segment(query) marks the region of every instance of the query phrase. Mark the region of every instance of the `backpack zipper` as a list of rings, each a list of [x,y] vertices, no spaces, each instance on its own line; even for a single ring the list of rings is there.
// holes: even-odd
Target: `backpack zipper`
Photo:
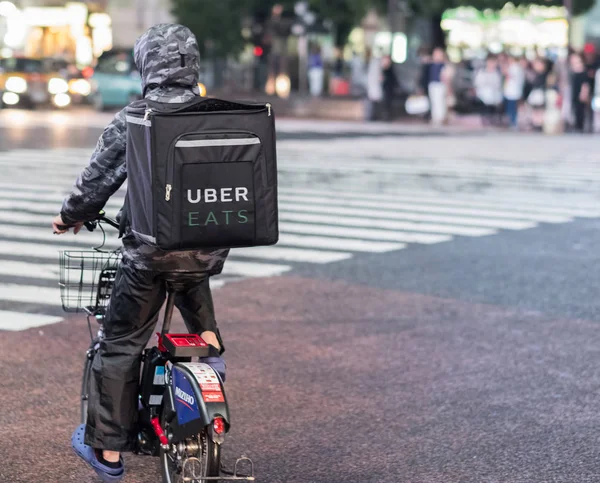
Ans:
[[[150,108],[148,108],[145,110],[144,121],[147,121],[150,115],[152,114],[153,110]]]
[[[266,106],[268,110],[268,116],[271,117],[271,107],[272,107],[270,103],[268,103],[264,106]]]
[[[166,201],[170,201],[171,195],[172,186],[171,184],[167,184],[166,186],[166,190],[165,199]]]

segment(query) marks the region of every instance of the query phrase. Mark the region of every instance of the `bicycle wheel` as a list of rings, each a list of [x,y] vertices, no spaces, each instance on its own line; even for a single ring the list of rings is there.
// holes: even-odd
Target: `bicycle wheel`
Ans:
[[[80,419],[82,424],[87,424],[87,417],[89,402],[89,393],[93,360],[97,350],[97,343],[95,340],[94,342],[87,352],[84,366],[81,389],[80,396]]]
[[[167,450],[161,448],[160,453],[160,464],[163,483],[181,483],[198,480],[200,483],[204,477],[216,477],[220,476],[220,445],[213,442],[208,433],[205,431],[193,438],[186,440],[184,449],[175,444],[171,444]]]

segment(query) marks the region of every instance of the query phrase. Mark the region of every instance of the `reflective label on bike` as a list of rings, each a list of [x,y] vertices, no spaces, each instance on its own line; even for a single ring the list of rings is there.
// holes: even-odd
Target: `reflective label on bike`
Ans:
[[[204,392],[221,392],[221,388],[220,384],[216,383],[200,383],[201,390]]]
[[[217,392],[203,392],[203,399],[205,403],[213,403],[224,402],[224,397],[223,393],[221,391]]]
[[[157,405],[157,406],[161,404],[163,399],[163,395],[151,395],[149,399],[149,404],[152,405]]]
[[[158,366],[157,368],[156,366],[153,382],[154,385],[164,385],[165,383],[165,370],[164,366]]]
[[[221,384],[218,377],[214,371],[209,365],[201,363],[186,363],[185,365],[194,375],[202,391],[213,392],[222,392]]]

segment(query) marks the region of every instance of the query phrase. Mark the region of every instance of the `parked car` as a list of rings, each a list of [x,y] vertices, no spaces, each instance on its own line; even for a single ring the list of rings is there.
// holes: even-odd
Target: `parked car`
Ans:
[[[141,79],[134,62],[133,54],[131,50],[112,50],[103,54],[99,59],[92,78],[93,100],[95,108],[100,111],[113,107],[120,107],[126,105],[134,100],[141,98],[142,94],[141,83]]]
[[[33,108],[42,105],[50,104],[60,108],[68,106],[71,102],[71,98],[68,93],[69,87],[67,82],[45,64],[41,59],[23,57],[0,58],[0,81],[1,105],[6,106],[13,106],[22,105]]]

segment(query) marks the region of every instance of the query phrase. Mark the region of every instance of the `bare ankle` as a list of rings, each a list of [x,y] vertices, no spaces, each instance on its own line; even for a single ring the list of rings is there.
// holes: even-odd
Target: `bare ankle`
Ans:
[[[120,458],[120,454],[119,452],[103,450],[103,458],[107,461],[112,463],[116,463],[119,462]]]
[[[210,331],[206,331],[201,334],[201,338],[208,344],[214,346],[217,350],[221,349],[219,341],[216,334]]]

